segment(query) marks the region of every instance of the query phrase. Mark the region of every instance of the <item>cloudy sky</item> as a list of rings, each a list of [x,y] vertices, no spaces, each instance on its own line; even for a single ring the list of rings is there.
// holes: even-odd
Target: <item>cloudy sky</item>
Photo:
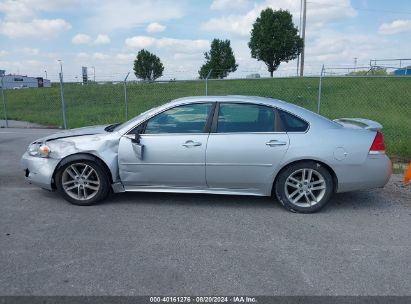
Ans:
[[[203,52],[208,50],[212,38],[230,39],[240,68],[231,77],[243,77],[248,74],[259,73],[263,76],[268,76],[265,65],[251,58],[248,42],[252,25],[261,10],[267,7],[287,9],[293,14],[295,24],[299,26],[300,0],[112,0],[0,0],[0,68],[10,73],[45,77],[45,70],[51,80],[58,80],[59,58],[63,61],[65,80],[74,80],[81,75],[81,66],[94,67],[97,80],[115,80],[123,78],[132,68],[134,58],[141,47],[158,54],[165,66],[163,79],[191,79],[197,77],[197,72],[204,60]],[[356,57],[358,66],[368,65],[371,58],[409,58],[411,47],[411,0],[308,0],[306,55],[306,74],[317,74],[324,63],[327,67],[352,66]],[[296,62],[280,65],[276,76],[290,76],[296,73]],[[94,70],[89,68],[91,78]]]

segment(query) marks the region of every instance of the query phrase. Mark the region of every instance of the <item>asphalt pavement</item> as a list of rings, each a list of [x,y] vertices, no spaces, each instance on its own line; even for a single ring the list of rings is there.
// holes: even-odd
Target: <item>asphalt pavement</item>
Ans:
[[[335,195],[327,206],[319,213],[308,215],[289,213],[275,199],[260,197],[173,194],[131,193],[113,195],[100,205],[85,207],[71,205],[54,193],[26,184],[18,161],[30,142],[55,131],[42,129],[4,129],[0,130],[0,295],[255,295],[411,295],[411,186],[402,185],[400,175],[394,175],[386,188]]]

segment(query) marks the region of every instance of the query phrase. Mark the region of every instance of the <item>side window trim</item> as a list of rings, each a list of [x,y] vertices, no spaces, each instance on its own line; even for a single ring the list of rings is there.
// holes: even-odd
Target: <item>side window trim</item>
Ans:
[[[212,126],[215,114],[216,108],[218,108],[217,102],[212,102],[212,108],[211,108],[207,118],[206,124],[203,131],[205,132],[203,133],[210,133],[211,131]]]
[[[280,116],[280,113],[278,108],[276,107],[274,107],[275,115],[275,126],[274,128],[275,132],[282,133],[286,133],[286,128]]]
[[[220,102],[217,102],[214,110],[212,122],[210,133],[217,133],[217,130],[218,118],[220,106]]]
[[[216,102],[210,133],[217,134],[232,134],[251,133],[249,134],[256,133],[285,133],[285,127],[280,117],[278,109],[276,107],[264,104],[261,104],[249,102]],[[236,132],[218,133],[217,131],[218,123],[218,119],[220,107],[220,104],[228,104],[251,105],[264,106],[270,108],[271,108],[274,113],[274,131],[270,132]]]

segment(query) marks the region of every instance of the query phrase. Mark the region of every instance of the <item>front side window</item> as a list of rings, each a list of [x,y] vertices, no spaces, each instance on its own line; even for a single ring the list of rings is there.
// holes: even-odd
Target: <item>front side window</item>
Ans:
[[[146,125],[144,133],[149,134],[176,133],[201,133],[205,132],[206,123],[210,112],[212,108],[212,103],[202,103],[200,104],[193,104],[178,106],[163,112],[149,119]]]
[[[273,108],[267,106],[251,104],[220,103],[217,128],[217,133],[246,132],[274,132],[275,120],[275,114]]]

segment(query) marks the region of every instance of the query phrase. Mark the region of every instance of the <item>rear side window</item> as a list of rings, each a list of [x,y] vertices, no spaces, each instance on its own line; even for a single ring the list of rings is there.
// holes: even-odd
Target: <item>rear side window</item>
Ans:
[[[285,130],[287,132],[305,132],[308,128],[309,127],[308,123],[301,119],[287,112],[280,110],[278,110],[281,119]]]
[[[253,104],[248,104],[220,103],[219,110],[217,128],[217,133],[247,132],[274,132],[275,118],[274,109],[266,106]]]

